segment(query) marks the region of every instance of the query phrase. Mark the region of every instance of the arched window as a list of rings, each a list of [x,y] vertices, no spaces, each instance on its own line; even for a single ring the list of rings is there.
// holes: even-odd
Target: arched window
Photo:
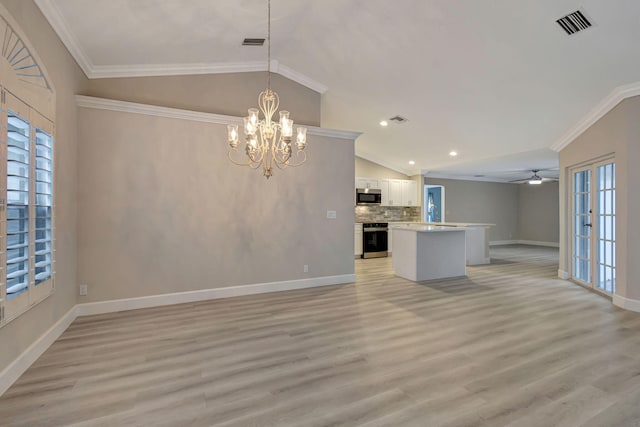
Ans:
[[[0,7],[0,116],[0,325],[7,323],[51,294],[54,289],[55,266],[54,213],[54,140],[55,93],[44,69],[31,46],[21,33],[17,25],[3,7]]]

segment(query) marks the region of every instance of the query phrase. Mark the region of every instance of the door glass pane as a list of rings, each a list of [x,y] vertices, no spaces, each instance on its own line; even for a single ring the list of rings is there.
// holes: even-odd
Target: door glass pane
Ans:
[[[596,207],[597,227],[596,231],[597,245],[596,271],[598,275],[596,282],[596,286],[600,289],[608,293],[615,293],[615,163],[611,163],[597,167],[598,182],[596,190],[598,202]]]
[[[591,252],[591,227],[590,222],[591,218],[590,203],[590,170],[584,170],[574,173],[574,216],[573,220],[574,226],[573,277],[587,283],[591,282],[590,266]]]

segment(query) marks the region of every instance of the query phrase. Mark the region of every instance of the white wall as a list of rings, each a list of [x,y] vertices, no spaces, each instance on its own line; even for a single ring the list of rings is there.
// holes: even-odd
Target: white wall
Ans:
[[[406,180],[411,178],[404,174],[359,157],[355,157],[355,176],[358,177],[370,178],[387,179],[401,179]]]

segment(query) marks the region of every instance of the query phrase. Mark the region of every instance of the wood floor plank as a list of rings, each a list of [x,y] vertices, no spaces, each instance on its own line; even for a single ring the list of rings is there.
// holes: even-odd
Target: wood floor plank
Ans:
[[[468,277],[413,283],[392,275],[391,258],[355,260],[357,282],[352,284],[193,303],[78,318],[0,399],[0,425],[5,426],[306,426],[519,426],[584,425],[595,426],[640,425],[640,315],[613,308],[611,301],[557,277],[558,249],[526,246],[493,247],[491,265],[468,267]]]

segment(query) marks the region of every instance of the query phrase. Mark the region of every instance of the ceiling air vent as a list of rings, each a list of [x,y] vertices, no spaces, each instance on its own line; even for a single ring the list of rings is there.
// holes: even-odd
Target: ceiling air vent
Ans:
[[[243,46],[263,46],[266,39],[262,38],[245,38],[242,43]]]
[[[556,21],[568,35],[571,35],[584,30],[592,26],[589,20],[585,17],[581,11],[576,11],[559,19]]]
[[[388,120],[397,124],[402,124],[408,121],[408,119],[404,117],[397,115],[388,119]]]

